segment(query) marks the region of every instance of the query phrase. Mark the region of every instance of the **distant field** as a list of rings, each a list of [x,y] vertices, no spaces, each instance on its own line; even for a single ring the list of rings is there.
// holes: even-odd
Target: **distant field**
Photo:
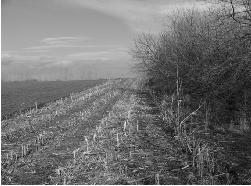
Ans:
[[[102,83],[107,80],[76,80],[74,81],[53,81],[39,82],[35,81],[17,82],[2,82],[1,95],[1,99],[2,119],[15,113],[35,106],[36,101],[38,105],[42,105],[48,102],[56,100],[70,95],[70,93],[77,92],[81,91]]]

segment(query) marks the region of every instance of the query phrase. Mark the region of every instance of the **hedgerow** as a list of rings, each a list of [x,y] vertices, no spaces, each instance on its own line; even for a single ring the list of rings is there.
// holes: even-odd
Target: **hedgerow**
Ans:
[[[206,109],[210,115],[209,118],[211,126],[218,125],[222,125],[228,127],[232,124],[239,124],[239,128],[244,131],[249,128],[251,108],[251,96],[250,92],[251,88],[251,39],[247,33],[251,33],[251,27],[241,24],[235,20],[221,15],[221,9],[217,9],[205,11],[193,10],[180,11],[170,18],[170,26],[158,34],[141,34],[135,41],[135,45],[132,51],[133,56],[137,61],[136,65],[139,71],[143,72],[146,80],[145,85],[158,97],[162,97],[166,94],[170,95],[176,92],[176,99],[181,100],[184,96],[188,97],[192,107],[197,108],[201,101],[204,101]]]

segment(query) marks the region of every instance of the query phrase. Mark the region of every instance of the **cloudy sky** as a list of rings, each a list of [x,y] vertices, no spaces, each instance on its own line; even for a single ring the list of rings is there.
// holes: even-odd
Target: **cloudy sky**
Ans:
[[[30,79],[51,80],[60,79],[64,80],[73,79],[90,79],[112,77],[122,77],[131,76],[130,67],[132,63],[130,55],[128,53],[137,34],[144,32],[158,32],[167,20],[167,15],[178,8],[204,7],[205,5],[195,0],[2,0],[2,48],[1,63],[3,80],[19,80]]]

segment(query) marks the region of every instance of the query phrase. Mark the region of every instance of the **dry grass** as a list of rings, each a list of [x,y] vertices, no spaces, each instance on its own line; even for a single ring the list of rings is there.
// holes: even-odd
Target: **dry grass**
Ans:
[[[123,96],[113,107],[106,117],[102,118],[96,128],[89,132],[85,139],[80,147],[72,151],[73,159],[70,159],[64,167],[61,167],[50,177],[53,184],[141,184],[146,184],[181,183],[177,175],[173,173],[168,164],[168,161],[173,162],[173,167],[178,167],[178,161],[174,155],[176,152],[172,148],[172,144],[168,142],[160,128],[149,122],[156,122],[156,116],[148,113],[151,110],[142,99],[126,91]],[[131,87],[137,86],[136,82]]]
[[[64,160],[53,167],[49,174],[44,177],[48,180],[43,182],[48,184],[223,184],[232,183],[233,178],[223,166],[225,156],[223,148],[215,141],[206,139],[211,136],[206,127],[207,119],[201,116],[205,108],[202,104],[196,109],[191,111],[186,108],[183,99],[177,100],[176,96],[165,97],[160,103],[158,99],[150,99],[145,95],[133,92],[141,86],[140,81],[133,81],[129,80],[124,82],[112,82],[72,96],[67,100],[60,100],[41,110],[32,111],[33,117],[28,117],[31,113],[19,117],[12,121],[5,121],[10,124],[20,124],[23,119],[25,128],[20,135],[23,142],[13,143],[17,129],[12,131],[7,126],[4,132],[4,143],[2,143],[6,151],[2,155],[2,174],[7,184],[16,183],[12,181],[15,169],[23,163],[28,167],[29,174],[37,174],[30,164],[45,161],[48,154]],[[124,92],[119,89],[128,87]],[[63,116],[63,120],[54,120]],[[47,123],[57,121],[52,125]],[[176,101],[180,102],[178,107]],[[78,140],[73,143],[71,140]],[[18,146],[13,148],[13,144]],[[172,132],[173,127],[175,132]]]
[[[3,177],[2,181],[7,179],[7,183],[12,183],[13,173],[13,169],[22,162],[25,164],[29,165],[31,161],[38,160],[37,155],[41,154],[48,149],[63,145],[61,139],[65,136],[70,135],[78,130],[80,123],[86,121],[101,109],[110,103],[119,96],[119,91],[114,89],[119,82],[115,81],[111,81],[104,84],[74,95],[72,94],[70,98],[66,99],[61,99],[41,109],[34,109],[11,120],[4,121],[4,127],[2,127],[2,172]],[[82,112],[80,108],[86,105],[86,108]],[[78,110],[81,112],[76,112]]]
[[[167,128],[174,129],[175,135],[173,140],[176,141],[176,146],[178,153],[182,153],[186,157],[182,160],[185,165],[182,169],[186,171],[187,179],[187,183],[192,184],[224,184],[243,183],[238,180],[237,172],[232,171],[231,165],[232,163],[227,158],[229,149],[223,146],[220,142],[223,138],[227,141],[227,136],[223,130],[224,134],[209,130],[208,127],[209,123],[208,118],[209,112],[204,103],[200,103],[196,110],[191,110],[186,106],[186,101],[183,96],[175,94],[171,96],[165,96],[161,103],[156,103],[159,105],[161,116],[163,120],[162,128]],[[180,87],[178,92],[181,92]]]

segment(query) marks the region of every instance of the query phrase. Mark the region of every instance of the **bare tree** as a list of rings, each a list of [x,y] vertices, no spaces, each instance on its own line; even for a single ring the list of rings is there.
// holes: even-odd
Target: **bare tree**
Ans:
[[[210,2],[215,2],[221,4],[222,6],[221,10],[220,17],[222,20],[226,20],[230,18],[240,25],[239,26],[244,28],[244,30],[241,36],[241,38],[247,39],[251,39],[251,1],[249,0],[214,0]]]
[[[238,100],[244,99],[244,93],[250,90],[251,80],[251,65],[250,61],[251,55],[250,41],[247,36],[243,39],[244,34],[249,29],[233,19],[226,19],[222,23],[221,12],[217,10],[213,12],[200,12],[195,10],[191,10],[178,15],[174,15],[171,21],[170,28],[157,35],[147,34],[140,35],[135,41],[135,46],[132,52],[134,57],[138,61],[137,66],[140,70],[144,72],[150,83],[150,88],[158,90],[164,90],[160,93],[167,92],[172,92],[176,90],[177,80],[182,87],[184,93],[189,94],[197,100],[201,99],[208,100],[214,105],[214,112],[218,115],[230,103],[237,106]],[[250,101],[250,94],[245,99]],[[232,108],[238,107],[234,105]],[[217,102],[218,106],[215,106]]]

